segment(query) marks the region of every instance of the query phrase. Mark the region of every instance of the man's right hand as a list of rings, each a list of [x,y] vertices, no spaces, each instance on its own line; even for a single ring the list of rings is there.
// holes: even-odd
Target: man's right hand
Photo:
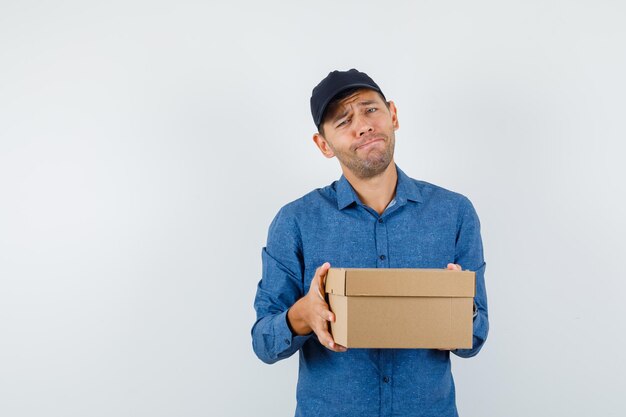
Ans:
[[[325,288],[325,280],[330,264],[327,262],[315,270],[315,275],[311,283],[308,293],[300,299],[288,310],[287,317],[291,329],[298,335],[305,335],[313,331],[322,345],[336,352],[345,352],[347,348],[335,343],[328,329],[328,322],[334,322],[335,318],[324,298]]]

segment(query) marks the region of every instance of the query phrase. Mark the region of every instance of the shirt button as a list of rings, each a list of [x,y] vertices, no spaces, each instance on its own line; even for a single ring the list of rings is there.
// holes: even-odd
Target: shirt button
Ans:
[[[288,345],[290,345],[290,340],[288,339],[284,339],[284,342]]]
[[[389,383],[390,381],[390,377],[388,376],[384,376],[383,378],[383,382],[385,383]]]
[[[378,257],[382,260],[385,260],[386,259],[385,255],[381,255]]]
[[[383,223],[384,222],[382,218],[379,218],[378,221],[379,223]]]

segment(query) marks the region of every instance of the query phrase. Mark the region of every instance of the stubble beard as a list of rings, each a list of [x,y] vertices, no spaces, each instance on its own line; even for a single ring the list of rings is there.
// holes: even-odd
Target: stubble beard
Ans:
[[[358,150],[346,152],[341,151],[339,152],[331,147],[340,162],[356,176],[361,179],[368,179],[379,175],[386,170],[393,158],[395,143],[395,135],[393,134],[384,138],[386,146],[383,150],[374,149],[368,152],[363,159],[357,155]]]

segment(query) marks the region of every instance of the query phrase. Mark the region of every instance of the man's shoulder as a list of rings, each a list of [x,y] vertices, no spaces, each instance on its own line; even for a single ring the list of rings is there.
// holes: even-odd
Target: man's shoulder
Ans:
[[[279,215],[296,218],[300,216],[318,212],[322,209],[330,207],[337,207],[336,190],[337,181],[333,181],[332,183],[323,187],[316,188],[296,199],[284,204],[279,210],[277,216]]]
[[[445,188],[442,186],[429,182],[408,177],[409,181],[416,186],[420,193],[424,202],[433,201],[447,201],[459,204],[463,202],[469,202],[469,199],[464,195],[458,192]]]

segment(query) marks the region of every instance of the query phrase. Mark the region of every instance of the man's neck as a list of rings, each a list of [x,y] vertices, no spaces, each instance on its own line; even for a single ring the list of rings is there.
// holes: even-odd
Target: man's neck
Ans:
[[[372,208],[381,215],[394,197],[397,183],[397,172],[393,159],[385,170],[385,171],[374,177],[364,179],[356,176],[350,171],[342,167],[344,175],[354,189],[362,203]]]

